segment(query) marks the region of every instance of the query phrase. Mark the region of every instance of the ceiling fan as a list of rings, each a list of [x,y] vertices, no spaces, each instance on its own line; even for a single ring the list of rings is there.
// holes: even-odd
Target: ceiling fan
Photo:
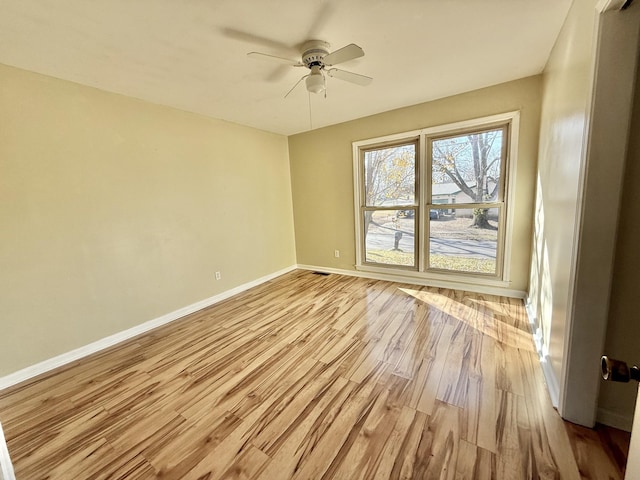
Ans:
[[[251,57],[279,63],[296,67],[305,67],[311,71],[299,79],[297,83],[290,89],[285,98],[304,80],[307,90],[312,93],[320,93],[324,91],[326,96],[326,75],[359,85],[364,86],[369,85],[373,79],[367,76],[335,68],[326,68],[364,56],[362,48],[354,44],[350,44],[333,52],[329,50],[331,44],[318,40],[311,40],[304,43],[301,50],[301,60],[297,61],[286,58],[258,52],[251,52],[247,55]]]

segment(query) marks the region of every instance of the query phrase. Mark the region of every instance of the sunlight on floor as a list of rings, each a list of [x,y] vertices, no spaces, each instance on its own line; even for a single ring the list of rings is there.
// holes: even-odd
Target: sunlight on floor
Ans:
[[[474,306],[468,306],[458,301],[453,300],[449,297],[433,292],[404,288],[400,288],[400,290],[425,303],[442,311],[446,314],[458,320],[467,324],[481,332],[509,346],[533,352],[535,348],[531,332],[527,329],[519,328],[506,322],[508,319],[518,324],[519,319],[512,319],[508,316],[508,312],[505,308],[501,308],[499,303],[488,301],[468,300]]]

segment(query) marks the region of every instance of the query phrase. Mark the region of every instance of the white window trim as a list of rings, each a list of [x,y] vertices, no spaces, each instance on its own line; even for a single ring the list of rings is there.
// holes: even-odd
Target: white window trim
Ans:
[[[464,284],[474,283],[480,285],[507,287],[511,285],[511,265],[513,230],[515,214],[515,188],[517,175],[520,111],[513,111],[499,114],[442,125],[352,142],[353,162],[355,237],[356,241],[356,270],[360,271],[442,281]],[[506,212],[501,279],[471,274],[443,273],[428,271],[410,271],[388,267],[380,267],[362,264],[362,238],[360,212],[360,201],[363,197],[362,184],[360,180],[360,149],[379,144],[399,142],[420,136],[418,158],[421,165],[425,165],[426,147],[426,137],[439,134],[481,127],[502,122],[510,122],[509,160],[507,174],[505,198]],[[420,207],[419,222],[424,223],[425,209]],[[420,235],[419,244],[420,251],[424,252],[424,235]],[[421,182],[421,199],[425,198],[425,182]]]

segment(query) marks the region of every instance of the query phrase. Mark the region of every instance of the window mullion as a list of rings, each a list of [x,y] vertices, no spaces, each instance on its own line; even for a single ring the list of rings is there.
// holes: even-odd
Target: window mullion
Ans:
[[[428,145],[428,137],[423,132],[420,136],[420,164],[422,165],[421,174],[421,183],[420,210],[420,223],[422,234],[420,238],[420,245],[419,249],[420,255],[420,271],[424,272],[428,269],[429,246],[430,225],[428,221],[429,217],[429,209],[427,205],[430,201],[432,180],[431,175],[431,162]]]

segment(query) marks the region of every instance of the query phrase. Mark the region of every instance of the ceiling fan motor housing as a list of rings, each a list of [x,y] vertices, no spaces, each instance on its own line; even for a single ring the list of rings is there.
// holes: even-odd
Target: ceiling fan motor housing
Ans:
[[[322,61],[325,56],[329,54],[330,44],[326,42],[317,40],[312,40],[305,43],[302,48],[302,61],[307,68],[310,68],[315,65],[323,65]]]

